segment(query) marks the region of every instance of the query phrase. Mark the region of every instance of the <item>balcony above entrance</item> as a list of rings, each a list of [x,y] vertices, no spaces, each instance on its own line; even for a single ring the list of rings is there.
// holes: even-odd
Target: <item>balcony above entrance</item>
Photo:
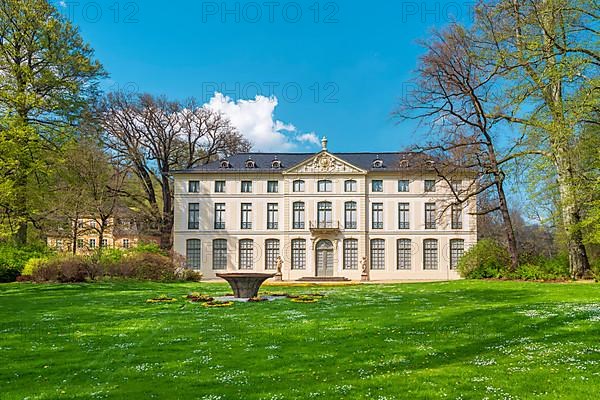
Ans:
[[[310,221],[309,226],[311,233],[316,234],[326,234],[339,233],[341,229],[339,221]]]

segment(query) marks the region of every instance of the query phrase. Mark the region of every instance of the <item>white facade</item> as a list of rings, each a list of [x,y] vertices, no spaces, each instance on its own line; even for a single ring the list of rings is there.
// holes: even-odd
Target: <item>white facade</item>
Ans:
[[[410,168],[403,159],[397,168],[378,168],[379,156],[371,155],[374,161],[371,169],[351,164],[346,157],[323,150],[294,165],[286,165],[286,155],[238,155],[234,161],[239,164],[244,159],[244,166],[217,163],[211,167],[175,174],[175,205],[174,250],[187,258],[189,267],[200,270],[208,280],[216,277],[215,273],[236,271],[255,272],[275,272],[277,256],[281,256],[283,263],[282,272],[284,280],[296,280],[304,277],[331,276],[360,280],[363,267],[361,261],[365,256],[369,280],[442,280],[459,278],[456,269],[451,266],[464,251],[476,242],[475,200],[456,208],[452,225],[452,193],[447,184],[439,179],[432,168]],[[272,160],[269,166],[253,167],[256,157]],[[470,185],[464,178],[457,177],[454,183],[458,185]],[[434,191],[426,191],[425,184],[430,185],[435,181]],[[426,206],[429,210],[429,223],[426,227]],[[365,153],[356,153],[356,157],[366,158]],[[407,180],[408,191],[404,191]]]

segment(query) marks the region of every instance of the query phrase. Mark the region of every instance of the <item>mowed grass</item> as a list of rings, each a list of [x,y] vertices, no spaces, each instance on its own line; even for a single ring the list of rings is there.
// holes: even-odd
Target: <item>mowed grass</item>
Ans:
[[[329,287],[270,287],[266,290],[296,293],[326,293],[326,297],[314,304],[292,303],[288,298],[268,303],[237,304],[229,308],[208,308],[185,302],[181,297],[192,291],[221,295],[230,291],[225,284],[167,284],[128,282],[70,285],[0,284],[0,399],[442,399],[597,399],[600,393],[600,285],[461,281],[457,282]],[[173,304],[146,304],[146,299],[163,293],[180,298]]]

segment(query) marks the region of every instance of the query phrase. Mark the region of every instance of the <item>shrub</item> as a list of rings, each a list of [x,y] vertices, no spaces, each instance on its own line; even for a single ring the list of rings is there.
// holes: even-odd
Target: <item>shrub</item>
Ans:
[[[32,258],[40,258],[52,253],[45,246],[36,246],[32,245],[28,246],[16,246],[9,243],[0,243],[0,283],[5,282],[13,282],[20,274],[28,260]]]
[[[507,250],[494,240],[488,239],[483,239],[464,253],[458,264],[458,270],[461,276],[465,278],[475,279],[488,278],[497,278],[501,277],[509,264],[509,256]]]
[[[32,258],[28,260],[23,269],[21,272],[22,277],[23,276],[32,276],[35,270],[36,270],[41,267],[46,263],[49,261],[48,257],[38,257],[36,258]]]
[[[138,254],[132,254],[122,259],[120,268],[134,271],[132,276],[138,279],[162,281],[171,281],[176,279],[176,265],[167,257],[159,254],[149,253],[142,253]]]

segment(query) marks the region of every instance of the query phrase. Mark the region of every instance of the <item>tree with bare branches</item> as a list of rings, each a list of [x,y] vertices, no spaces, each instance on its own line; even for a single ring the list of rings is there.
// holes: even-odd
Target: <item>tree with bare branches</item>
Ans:
[[[128,95],[121,93],[112,93],[105,97],[100,107],[100,119],[105,132],[104,141],[109,151],[117,162],[128,163],[142,185],[144,193],[144,201],[151,210],[160,228],[161,246],[166,249],[170,249],[172,242],[173,214],[173,182],[171,174],[174,170],[187,169],[212,161],[218,157],[249,150],[251,144],[235,129],[224,115],[199,105],[193,99],[184,103],[168,100],[163,97],[155,97],[148,94],[136,95]]]
[[[446,182],[453,192],[453,202],[447,206],[459,205],[485,193],[493,198],[486,208],[478,210],[476,214],[501,213],[502,225],[511,260],[510,270],[515,270],[518,265],[518,251],[505,189],[505,164],[510,162],[516,155],[516,145],[503,149],[499,144],[498,134],[501,132],[496,120],[487,117],[495,103],[495,85],[500,72],[496,66],[480,56],[474,39],[469,32],[458,25],[453,25],[443,31],[434,33],[433,39],[423,43],[427,51],[421,58],[412,91],[405,94],[403,103],[395,114],[402,119],[416,118],[429,126],[433,139],[430,143],[418,146],[417,150],[428,153],[436,159],[435,168],[439,177]],[[466,171],[477,177],[470,186],[458,188],[451,181]]]

